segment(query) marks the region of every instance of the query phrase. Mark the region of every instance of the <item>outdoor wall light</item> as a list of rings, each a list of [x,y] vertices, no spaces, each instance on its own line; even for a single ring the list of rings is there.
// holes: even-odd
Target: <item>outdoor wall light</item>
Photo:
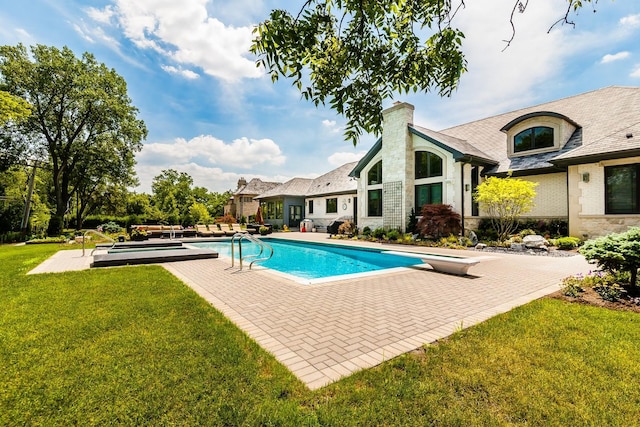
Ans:
[[[589,172],[586,172],[582,174],[582,181],[586,183],[588,183],[590,179],[590,175]]]

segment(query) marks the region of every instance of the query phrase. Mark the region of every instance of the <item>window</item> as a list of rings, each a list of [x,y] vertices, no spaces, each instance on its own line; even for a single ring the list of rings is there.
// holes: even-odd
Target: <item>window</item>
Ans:
[[[262,202],[261,204],[262,210],[262,214],[264,219],[275,219],[274,204],[273,202]]]
[[[442,204],[442,182],[437,183],[418,185],[415,186],[415,191],[416,211],[420,212],[423,205],[428,204]]]
[[[382,184],[382,161],[378,161],[368,172],[367,177],[367,184],[370,185]]]
[[[338,206],[337,202],[337,198],[329,198],[331,199],[326,199],[326,213],[337,213],[337,206]]]
[[[640,213],[640,196],[639,192],[640,188],[640,164],[605,167],[605,214],[635,214]]]
[[[283,200],[277,200],[275,201],[270,201],[261,203],[263,218],[266,219],[283,219]]]
[[[428,178],[442,176],[443,172],[442,162],[442,158],[433,153],[425,151],[419,151],[415,153],[415,179]]]
[[[554,135],[553,128],[547,127],[533,127],[519,133],[514,136],[514,153],[544,148],[553,147],[554,145]]]
[[[367,202],[368,210],[368,217],[382,217],[382,189],[368,190],[368,204]]]
[[[308,203],[308,212],[309,214],[313,214],[314,210],[313,200],[309,200]]]

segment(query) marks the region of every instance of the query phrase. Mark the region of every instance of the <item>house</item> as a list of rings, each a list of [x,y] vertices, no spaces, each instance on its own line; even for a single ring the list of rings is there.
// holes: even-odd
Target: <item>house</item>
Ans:
[[[406,103],[397,103],[383,112],[383,135],[349,174],[357,180],[358,225],[405,230],[411,210],[419,211],[425,203],[449,203],[463,217],[463,228],[474,229],[483,217],[482,207],[474,203],[472,195],[476,186],[489,176],[511,176],[538,183],[534,209],[526,217],[548,220],[556,219],[568,222],[570,236],[590,238],[640,225],[640,87],[608,87],[602,89],[506,113],[438,131],[427,129],[413,123],[414,106]]]
[[[306,194],[306,213],[305,218],[311,219],[316,227],[324,228],[336,219],[355,221],[357,217],[357,180],[353,177],[349,176],[350,173],[357,164],[357,162],[352,162],[341,166],[313,180]]]
[[[265,182],[257,178],[253,178],[248,183],[242,176],[238,181],[237,189],[224,207],[224,214],[233,216],[239,220],[244,216],[246,218],[256,214],[260,203],[254,199],[256,196],[282,184],[275,182]]]
[[[309,219],[313,221],[314,226],[325,227],[332,221],[338,218],[354,220],[356,215],[357,193],[357,181],[348,175],[356,165],[356,161],[342,166],[314,179],[294,178],[256,197],[262,207],[264,222],[280,226],[286,225],[291,228],[298,228],[302,219]]]
[[[304,212],[305,198],[310,185],[313,180],[302,178],[294,178],[286,182],[275,187],[255,197],[262,208],[263,219],[267,223],[281,227],[284,225],[291,227],[297,228],[304,217]]]

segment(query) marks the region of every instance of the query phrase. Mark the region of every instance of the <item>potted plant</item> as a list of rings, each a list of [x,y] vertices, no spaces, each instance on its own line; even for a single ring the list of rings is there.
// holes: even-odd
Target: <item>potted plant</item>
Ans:
[[[131,236],[131,240],[136,241],[142,241],[148,239],[146,231],[137,228],[133,228],[131,231],[130,236]]]
[[[260,235],[264,236],[268,234],[269,232],[269,228],[265,226],[260,226],[260,228],[258,230],[260,234]]]

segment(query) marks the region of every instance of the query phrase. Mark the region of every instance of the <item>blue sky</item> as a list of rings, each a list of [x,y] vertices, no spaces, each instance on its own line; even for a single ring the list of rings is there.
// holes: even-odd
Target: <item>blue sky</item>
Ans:
[[[327,108],[317,108],[303,100],[287,80],[275,84],[257,67],[249,51],[252,27],[267,17],[271,8],[293,8],[301,1],[221,0],[33,0],[4,2],[0,9],[0,44],[41,44],[71,48],[78,56],[87,51],[127,79],[129,94],[150,132],[143,149],[137,156],[138,192],[150,192],[151,179],[169,167],[192,175],[195,184],[217,192],[235,189],[239,177],[283,182],[293,177],[316,177],[350,161],[359,160],[376,139],[366,134],[356,147],[342,139],[343,119]],[[612,85],[639,86],[640,78],[640,2],[633,0],[601,0],[594,8],[589,5],[574,18],[577,27],[559,26],[547,33],[550,26],[562,16],[567,0],[538,0],[530,2],[525,14],[516,14],[517,37],[506,51],[504,40],[511,36],[509,21],[513,0],[482,1],[468,0],[454,22],[466,34],[465,49],[470,71],[463,75],[459,89],[448,99],[432,94],[404,94],[385,102],[387,107],[397,100],[415,104],[415,124],[436,130],[516,109]]]

